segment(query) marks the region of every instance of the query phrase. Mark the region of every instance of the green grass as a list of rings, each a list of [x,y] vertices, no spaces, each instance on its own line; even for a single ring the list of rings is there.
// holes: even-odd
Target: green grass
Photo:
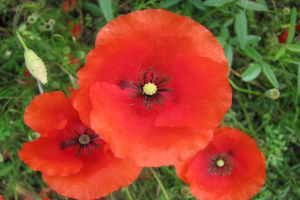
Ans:
[[[26,106],[39,91],[35,80],[30,76],[24,76],[25,67],[22,49],[15,34],[17,30],[22,34],[28,46],[36,52],[46,63],[49,73],[49,83],[44,86],[44,91],[62,90],[68,93],[68,88],[76,86],[76,72],[83,63],[87,53],[93,46],[96,32],[110,19],[135,10],[151,8],[163,8],[182,15],[188,16],[201,23],[211,30],[225,49],[225,52],[229,59],[231,68],[229,76],[233,90],[233,106],[224,119],[224,124],[241,129],[256,139],[267,160],[267,180],[261,191],[252,199],[259,200],[293,200],[300,199],[300,136],[299,109],[300,79],[300,32],[293,34],[294,26],[288,26],[299,21],[300,2],[289,0],[256,0],[259,5],[245,4],[246,0],[238,1],[232,1],[219,7],[209,6],[209,2],[190,0],[131,0],[123,1],[113,0],[110,8],[110,1],[98,5],[97,1],[79,1],[75,12],[63,13],[60,8],[60,1],[48,0],[32,1],[32,3],[21,3],[15,0],[9,1],[0,1],[0,137],[0,193],[8,199],[20,199],[29,194],[33,199],[46,186],[41,179],[40,174],[32,171],[18,158],[18,152],[24,142],[33,140],[37,135],[23,124],[23,111]],[[128,188],[114,193],[105,199],[111,200],[124,199],[151,200],[155,199],[162,200],[167,199],[184,200],[193,199],[185,185],[177,178],[172,167],[163,167],[155,170],[145,169],[139,179]],[[78,41],[70,36],[68,23],[71,19],[84,22],[83,35]],[[279,43],[277,37],[286,28],[290,28],[290,34],[286,45]],[[266,97],[265,92],[275,87],[281,92],[279,99],[275,100]],[[56,20],[52,30],[48,31],[43,30],[43,26],[51,19]],[[70,65],[68,55],[72,55],[80,60],[81,64]],[[29,23],[27,18],[32,15],[38,16],[35,23]],[[52,199],[65,199],[52,192]],[[295,19],[297,11],[293,7],[298,9],[298,18]]]

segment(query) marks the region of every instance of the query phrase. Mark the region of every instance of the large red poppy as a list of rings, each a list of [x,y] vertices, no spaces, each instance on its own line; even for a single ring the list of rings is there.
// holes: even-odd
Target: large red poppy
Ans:
[[[249,199],[259,191],[265,180],[266,176],[266,168],[264,156],[257,146],[255,140],[238,130],[227,127],[216,129],[214,138],[206,148],[198,152],[195,156],[180,164],[176,165],[177,175],[190,185],[191,192],[198,198],[202,200],[242,200]]]
[[[218,126],[231,104],[231,91],[227,77],[228,67],[222,48],[214,37],[205,27],[186,17],[180,16],[161,9],[138,11],[119,17],[109,23],[97,34],[96,47],[89,53],[86,65],[78,73],[80,89],[75,95],[74,106],[79,111],[81,119],[87,124],[92,126],[111,147],[116,156],[133,158],[139,166],[155,166],[170,165],[191,156],[198,150],[206,146],[212,137],[211,128]]]
[[[106,143],[102,141],[98,134],[81,123],[77,112],[73,109],[71,99],[66,97],[62,92],[52,92],[37,96],[27,108],[25,112],[25,123],[34,130],[41,134],[41,137],[34,141],[25,143],[20,151],[19,155],[22,160],[33,169],[42,173],[44,181],[54,190],[58,193],[68,197],[79,199],[95,199],[106,195],[116,190],[121,187],[129,185],[136,179],[142,168],[134,166],[132,161],[116,158]]]

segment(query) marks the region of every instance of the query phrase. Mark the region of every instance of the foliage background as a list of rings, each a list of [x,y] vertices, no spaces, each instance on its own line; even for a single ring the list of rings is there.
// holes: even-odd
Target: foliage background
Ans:
[[[0,0],[0,185],[0,193],[7,199],[39,199],[38,194],[47,187],[43,182],[39,173],[34,172],[21,162],[17,155],[23,142],[33,140],[38,136],[23,124],[23,111],[26,106],[39,91],[35,80],[26,72],[23,55],[23,50],[15,34],[17,30],[21,33],[27,44],[33,50],[43,59],[47,66],[49,83],[42,87],[45,91],[62,90],[68,93],[68,88],[76,86],[76,72],[83,63],[87,53],[93,46],[96,33],[106,22],[119,15],[136,10],[151,8],[163,8],[182,15],[188,16],[207,27],[215,34],[222,45],[229,60],[231,69],[229,75],[233,89],[233,106],[224,119],[224,123],[241,129],[256,139],[260,148],[266,154],[268,178],[260,193],[252,199],[259,200],[293,200],[300,199],[300,140],[299,105],[300,83],[300,32],[294,29],[297,22],[296,14],[300,9],[300,1],[286,0],[259,0],[255,1],[239,0],[122,0],[98,0],[82,1],[78,0],[75,10],[67,13],[62,11],[61,6],[62,1],[50,0],[44,0],[34,1]],[[171,199],[185,200],[194,198],[189,194],[188,188],[176,176],[172,167],[165,167],[154,170],[145,169],[139,179],[127,189],[123,189],[104,199],[133,199],[142,200],[165,199],[163,191],[167,192]],[[72,36],[69,32],[77,22],[81,23],[81,36],[77,37]],[[278,37],[285,29],[289,29],[289,36],[286,43],[280,43]],[[65,199],[51,191],[48,196],[52,199]],[[51,20],[55,22],[52,26],[48,25]],[[280,90],[280,97],[276,99],[277,95]],[[279,89],[269,91],[272,87]]]

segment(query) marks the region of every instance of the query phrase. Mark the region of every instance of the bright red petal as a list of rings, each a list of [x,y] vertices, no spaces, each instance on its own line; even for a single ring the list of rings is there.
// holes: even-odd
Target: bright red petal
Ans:
[[[51,175],[51,176],[56,175],[65,176],[71,174],[77,173],[82,167],[82,161],[76,157],[76,148],[61,149],[60,144],[64,139],[65,135],[61,132],[56,132],[46,137],[42,137],[32,142],[28,142],[24,144],[20,152],[19,153],[19,157],[31,168],[36,171],[40,171],[44,174]]]
[[[93,111],[91,115],[92,128],[109,144],[117,157],[128,157],[134,159],[137,164],[141,166],[153,166],[170,165],[186,159],[192,155],[198,150],[205,147],[207,143],[211,140],[212,134],[211,130],[198,129],[185,127],[178,127],[174,128],[166,127],[154,127],[155,110],[146,110],[141,106],[140,110],[138,105],[136,110],[131,108],[136,105],[131,105],[128,93],[117,86],[105,83],[96,83],[91,89],[91,98],[93,101]]]
[[[70,100],[61,92],[56,91],[56,92],[45,93],[35,97],[31,103],[27,107],[24,114],[24,120],[27,125],[35,131],[44,136],[50,131],[57,129],[62,129],[66,126],[68,122],[72,123],[78,120],[78,114],[74,109]]]
[[[134,166],[132,162],[128,161],[128,159],[118,159],[114,157],[111,151],[106,152],[98,151],[96,154],[96,152],[85,159],[83,167],[79,173],[73,175],[67,176],[51,176],[43,175],[44,181],[53,189],[58,193],[65,196],[77,199],[94,199],[106,196],[110,193],[117,190],[122,187],[125,187],[131,184],[137,178],[141,171],[141,168]]]
[[[172,100],[165,101],[163,106],[161,106],[161,113],[154,123],[158,126],[171,126],[175,127],[182,126],[198,127],[203,129],[217,127],[221,122],[225,114],[231,105],[231,89],[229,85],[227,74],[227,64],[221,65],[214,62],[206,58],[181,56],[175,60],[169,75],[173,78],[168,87],[175,89],[170,95]]]

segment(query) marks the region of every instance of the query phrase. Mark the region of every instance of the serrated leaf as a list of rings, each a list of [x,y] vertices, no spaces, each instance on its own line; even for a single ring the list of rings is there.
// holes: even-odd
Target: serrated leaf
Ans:
[[[288,44],[291,43],[295,35],[295,28],[296,24],[297,12],[296,8],[293,8],[291,14],[290,22],[289,27],[287,41],[286,43]]]
[[[245,47],[244,51],[248,57],[249,57],[256,61],[261,61],[262,59],[262,58],[258,51],[252,47],[250,46],[246,46],[246,49]]]
[[[286,47],[289,51],[293,52],[300,53],[300,44],[287,44]]]
[[[261,64],[263,72],[267,78],[274,88],[279,88],[279,83],[273,70],[271,66],[267,63],[264,62]]]
[[[222,7],[224,5],[232,2],[236,0],[206,0],[204,3],[205,6],[218,7]]]
[[[108,22],[114,18],[112,8],[112,4],[111,0],[98,0],[98,5],[99,3],[102,12],[106,21]]]
[[[240,11],[235,17],[235,23],[234,27],[236,35],[237,35],[238,41],[240,45],[241,49],[244,49],[246,45],[247,29],[247,19],[244,11]]]
[[[84,9],[85,9],[93,16],[97,17],[101,15],[101,12],[99,6],[95,5],[97,4],[87,2],[83,2],[83,5]]]
[[[241,1],[237,4],[241,7],[248,10],[261,11],[267,11],[267,9],[266,5],[258,3],[251,1]]]
[[[233,59],[233,50],[231,45],[227,44],[224,49],[225,55],[227,58],[229,67],[233,66],[232,65]]]
[[[261,72],[261,68],[260,64],[256,63],[253,63],[249,65],[249,66],[241,75],[243,81],[247,82],[251,81],[255,79],[259,76]]]
[[[164,8],[168,8],[177,4],[182,0],[167,0],[162,2],[161,2],[159,6],[159,7]]]
[[[194,6],[200,10],[204,10],[202,11],[206,10],[206,8],[202,0],[188,0],[188,2],[192,4]]]

